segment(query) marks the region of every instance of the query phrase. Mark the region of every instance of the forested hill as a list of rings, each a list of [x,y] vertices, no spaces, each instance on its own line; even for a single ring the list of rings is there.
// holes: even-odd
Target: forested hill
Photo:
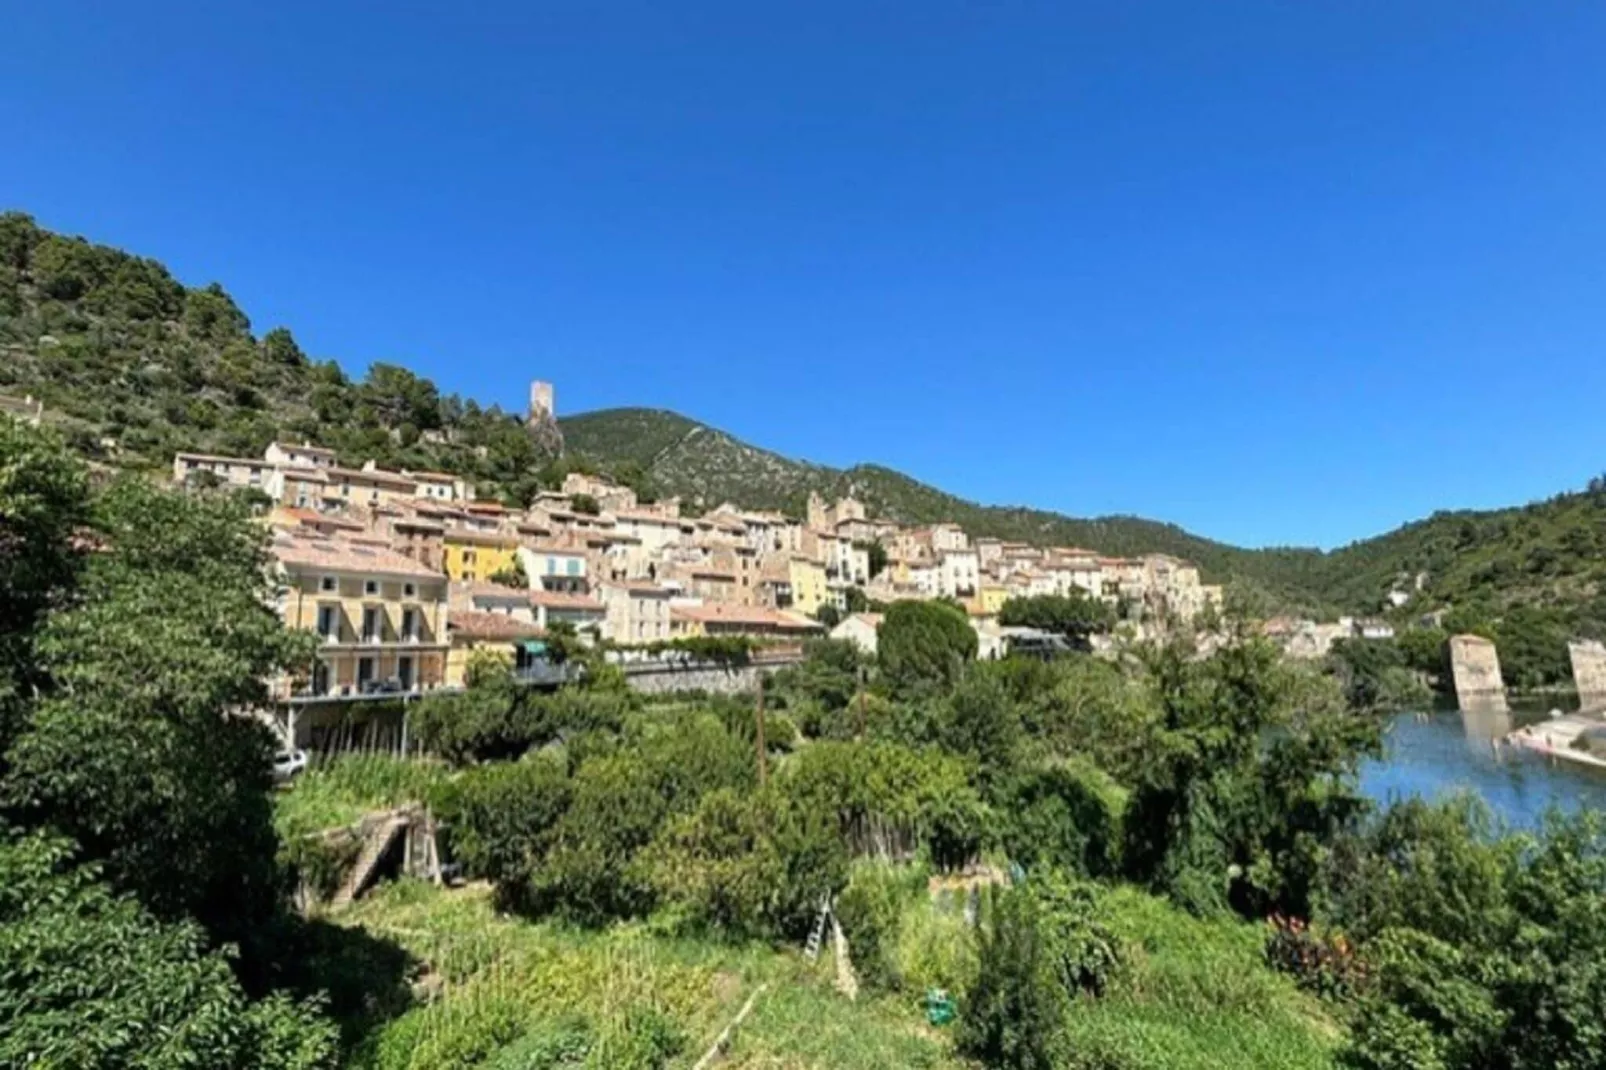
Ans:
[[[835,469],[781,457],[675,413],[619,408],[560,420],[569,453],[557,464],[542,455],[517,415],[439,391],[433,383],[397,365],[375,364],[361,381],[350,379],[334,360],[312,360],[282,325],[258,332],[222,286],[185,287],[158,261],[49,232],[21,213],[0,214],[0,394],[32,394],[45,402],[50,418],[89,459],[117,467],[162,468],[181,449],[256,456],[275,437],[304,438],[330,445],[351,465],[373,458],[385,465],[457,472],[515,503],[577,466],[599,467],[649,492],[675,493],[706,506],[722,501],[799,512],[810,489],[829,496],[852,491],[880,514],[911,522],[954,520],[976,534],[1080,546],[1114,554],[1165,552],[1196,561],[1210,580],[1231,582],[1270,609],[1375,611],[1390,588],[1424,582],[1406,611],[1414,613],[1448,604],[1498,616],[1513,606],[1542,607],[1566,626],[1606,618],[1601,592],[1606,566],[1606,496],[1599,488],[1516,509],[1443,514],[1327,555],[1311,550],[1246,550],[1204,539],[1173,525],[1132,517],[1077,519],[1031,508],[979,506],[877,465]]]
[[[1320,595],[1297,582],[1322,555],[1311,550],[1247,551],[1194,535],[1175,525],[1124,515],[1083,520],[1027,507],[985,506],[961,499],[888,468],[868,463],[841,470],[789,459],[670,411],[631,408],[592,412],[560,420],[569,451],[604,464],[626,462],[644,469],[659,489],[711,506],[725,500],[800,515],[809,492],[816,491],[829,499],[850,493],[865,502],[872,514],[912,523],[954,521],[974,535],[1088,548],[1111,554],[1169,553],[1198,563],[1210,579],[1238,581],[1279,607],[1321,607]]]

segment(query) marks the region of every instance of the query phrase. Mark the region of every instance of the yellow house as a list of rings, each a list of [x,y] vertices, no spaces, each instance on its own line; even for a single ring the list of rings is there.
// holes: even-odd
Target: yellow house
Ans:
[[[450,647],[446,664],[446,683],[448,687],[462,687],[466,684],[469,665],[477,653],[489,652],[504,660],[511,667],[517,667],[533,642],[537,641],[543,633],[536,625],[504,613],[454,609],[449,620]]]
[[[789,571],[792,596],[791,609],[812,618],[822,606],[832,599],[827,587],[827,576],[823,564],[800,555],[791,555]]]
[[[513,537],[490,532],[479,532],[464,530],[448,530],[444,536],[444,562],[446,573],[453,581],[469,583],[488,580],[499,573],[514,569],[518,560],[519,541]]]
[[[314,632],[321,640],[312,663],[293,678],[274,682],[278,697],[295,702],[422,692],[443,685],[447,650],[447,585],[444,577],[375,542],[280,531],[274,534],[271,548],[281,587],[279,610],[288,627]]]
[[[982,616],[996,616],[1010,597],[1008,588],[1001,585],[984,584],[979,587],[978,601]]]

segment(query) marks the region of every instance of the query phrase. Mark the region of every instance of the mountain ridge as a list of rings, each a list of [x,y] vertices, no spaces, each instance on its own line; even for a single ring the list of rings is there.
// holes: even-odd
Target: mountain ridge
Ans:
[[[1503,509],[1445,511],[1336,550],[1234,547],[1168,523],[1129,515],[1079,519],[1027,506],[978,505],[875,462],[837,468],[788,458],[661,407],[599,410],[559,419],[571,456],[556,463],[533,440],[521,415],[440,391],[433,382],[395,364],[376,363],[356,382],[336,362],[311,360],[283,326],[258,334],[222,285],[185,286],[156,260],[49,231],[21,212],[0,212],[0,394],[30,394],[44,401],[49,420],[90,460],[118,468],[165,470],[177,450],[255,456],[274,438],[312,439],[336,450],[344,463],[450,471],[515,504],[559,483],[566,467],[589,460],[617,476],[712,505],[728,498],[744,506],[800,512],[808,493],[857,494],[875,509],[913,523],[954,520],[975,534],[1081,546],[1111,554],[1162,552],[1193,560],[1209,580],[1231,583],[1259,612],[1377,612],[1392,589],[1410,595],[1398,618],[1453,606],[1469,626],[1517,612],[1548,614],[1547,628],[1606,636],[1606,479],[1543,501]]]

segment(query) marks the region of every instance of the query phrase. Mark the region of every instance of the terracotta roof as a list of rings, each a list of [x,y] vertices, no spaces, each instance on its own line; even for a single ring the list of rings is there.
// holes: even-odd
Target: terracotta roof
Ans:
[[[553,609],[588,610],[602,613],[605,609],[602,603],[588,596],[569,592],[551,591],[542,589],[530,592],[529,599],[532,605]]]
[[[545,633],[535,625],[502,613],[492,613],[470,610],[455,610],[448,615],[447,627],[450,634],[474,639],[511,641],[537,637]]]
[[[578,557],[582,558],[586,556],[584,551],[576,548],[541,542],[530,542],[523,545],[533,553],[561,556]]]
[[[424,579],[443,579],[442,575],[423,566],[409,558],[383,546],[362,541],[297,534],[282,531],[275,533],[270,550],[282,566],[336,572],[412,577]]]
[[[326,525],[356,531],[366,531],[368,526],[358,521],[330,514],[297,507],[281,507],[273,515],[290,519],[304,525]]]
[[[232,465],[261,468],[272,468],[271,463],[259,458],[245,458],[185,452],[181,451],[174,456],[179,459],[226,463]]]
[[[451,595],[455,598],[489,598],[503,601],[528,602],[530,591],[526,588],[516,588],[485,581],[475,582],[453,582],[450,586]]]
[[[445,537],[446,542],[458,542],[506,548],[514,548],[521,545],[516,538],[496,532],[467,529],[454,529],[446,532]]]
[[[821,624],[806,617],[768,608],[720,604],[671,606],[671,619],[709,623],[724,623],[742,626],[763,627],[802,631],[817,631],[823,628]]]
[[[471,501],[464,504],[466,510],[473,513],[496,514],[507,513],[507,508],[497,501]]]
[[[382,470],[361,470],[332,466],[326,470],[331,476],[338,476],[341,480],[351,482],[365,482],[388,485],[399,488],[415,488],[416,481],[398,474]]]
[[[455,483],[458,477],[452,474],[448,473],[433,471],[421,471],[417,472],[404,473],[415,478],[432,482],[451,482]]]

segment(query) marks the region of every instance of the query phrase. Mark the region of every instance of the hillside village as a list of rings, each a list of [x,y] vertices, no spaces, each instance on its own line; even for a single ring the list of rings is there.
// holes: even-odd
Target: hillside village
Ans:
[[[315,668],[304,680],[280,682],[280,697],[334,698],[462,686],[470,654],[486,648],[504,651],[522,667],[531,662],[545,632],[557,624],[621,648],[707,636],[741,636],[759,640],[794,640],[829,631],[874,649],[875,605],[910,599],[950,599],[965,607],[984,657],[1002,655],[1007,641],[998,614],[1010,598],[1079,592],[1118,607],[1136,629],[1167,620],[1189,621],[1222,601],[1221,587],[1202,584],[1196,566],[1163,554],[1118,559],[1082,549],[973,537],[956,523],[910,527],[872,516],[851,496],[830,503],[813,494],[801,518],[724,503],[697,517],[683,515],[679,498],[642,502],[634,490],[598,476],[570,473],[559,490],[544,491],[523,511],[477,496],[474,486],[449,473],[342,467],[334,451],[311,444],[274,442],[259,459],[182,452],[173,457],[172,481],[190,487],[237,487],[262,494],[284,590],[280,610],[287,623],[325,638]],[[553,391],[549,384],[532,385],[531,425],[551,422]]]

